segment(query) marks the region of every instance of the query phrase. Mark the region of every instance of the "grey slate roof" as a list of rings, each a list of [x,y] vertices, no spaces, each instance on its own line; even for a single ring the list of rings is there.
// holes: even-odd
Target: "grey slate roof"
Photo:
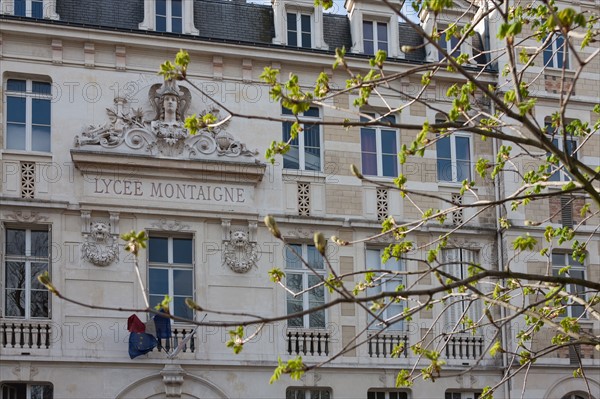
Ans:
[[[243,0],[186,0],[194,2],[194,25],[199,31],[199,39],[230,41],[259,45],[271,46],[274,35],[274,23],[272,6],[248,3]],[[57,0],[57,11],[60,16],[58,23],[77,24],[108,29],[121,29],[135,31],[144,18],[144,0]],[[348,53],[353,45],[350,30],[350,23],[347,15],[323,14],[323,34],[331,53],[337,48],[345,47]],[[425,53],[422,38],[406,24],[398,23],[400,47],[407,45],[417,49],[403,54],[407,62],[425,62]],[[483,40],[478,34],[473,37],[474,53],[479,64],[485,63],[485,56],[479,54],[483,48]],[[148,34],[166,34],[155,32],[144,32]],[[307,50],[298,48],[299,52]]]
[[[203,0],[201,1],[195,1],[194,10],[194,23],[201,37],[257,43],[271,43],[274,36],[273,9],[269,6],[261,5],[236,1],[220,0]]]
[[[57,13],[60,15],[61,21],[72,23],[123,29],[138,29],[138,24],[142,22],[144,18],[144,9],[143,0],[57,0]]]

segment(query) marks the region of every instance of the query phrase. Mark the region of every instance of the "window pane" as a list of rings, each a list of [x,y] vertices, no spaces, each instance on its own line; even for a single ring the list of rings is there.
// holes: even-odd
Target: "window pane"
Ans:
[[[26,90],[26,81],[24,80],[8,79],[7,82],[7,91],[14,91],[25,92]]]
[[[311,117],[318,117],[320,116],[319,109],[318,107],[310,107],[308,110],[303,113],[304,116]]]
[[[25,255],[25,237],[26,233],[25,230],[7,229],[6,234],[6,255]]]
[[[37,151],[50,152],[51,148],[51,130],[50,126],[32,125],[32,150]]]
[[[149,291],[151,294],[168,295],[168,269],[149,268]]]
[[[34,289],[45,290],[46,287],[38,281],[38,276],[48,271],[48,263],[31,263],[31,288]]]
[[[292,146],[288,152],[284,155],[283,160],[283,167],[286,169],[300,169],[299,164],[299,150],[297,146]]]
[[[376,142],[375,129],[365,128],[361,128],[361,148],[362,152],[376,153]]]
[[[17,288],[24,289],[26,282],[26,271],[24,262],[6,262],[6,288]]]
[[[297,31],[297,17],[295,13],[287,13],[287,27],[288,31]]]
[[[31,231],[31,256],[40,257],[48,257],[48,240],[49,236],[48,231]]]
[[[397,154],[396,132],[389,130],[382,130],[381,134],[382,138],[381,137],[382,145],[382,152],[389,154]]]
[[[293,122],[283,122],[282,125],[282,133],[283,141],[287,141],[290,140],[291,136],[291,128],[293,124]],[[293,145],[297,146],[299,142],[298,141],[298,137],[297,137],[291,141],[290,144]]]
[[[470,172],[470,162],[461,161],[457,161],[456,163],[457,175],[457,181],[461,182],[466,179],[469,180],[471,179]]]
[[[14,15],[17,16],[26,16],[26,0],[14,0]]]
[[[363,38],[366,40],[373,40],[373,22],[369,21],[363,21]]]
[[[159,32],[166,32],[167,28],[166,27],[166,17],[161,16],[157,16],[156,19],[156,31]]]
[[[7,289],[5,290],[6,294],[5,298],[6,314],[7,316],[18,317],[25,317],[25,290]]]
[[[174,315],[180,317],[181,317],[189,319],[193,319],[194,313],[192,309],[188,307],[185,303],[185,298],[188,298],[186,297],[177,297],[177,296],[173,298],[173,303]]]
[[[456,154],[457,160],[463,160],[470,161],[470,138],[468,137],[456,136]]]
[[[172,18],[172,27],[171,32],[176,33],[182,33],[182,18]]]
[[[553,266],[562,266],[566,265],[565,254],[563,253],[552,253],[552,262]]]
[[[374,153],[364,153],[363,151],[362,156],[362,173],[365,175],[377,176],[377,155]]]
[[[307,246],[307,260],[310,266],[315,269],[324,269],[324,263],[323,258],[316,248],[317,247],[310,245],[312,246]]]
[[[32,92],[34,93],[46,95],[51,95],[51,84],[47,82],[34,82],[36,81],[32,82]]]
[[[49,293],[45,290],[31,290],[31,317],[49,317],[48,306],[48,297]]]
[[[396,155],[384,155],[382,158],[382,164],[383,168],[382,175],[388,177],[394,177],[398,175],[397,166],[397,160]]]
[[[173,263],[186,264],[192,264],[192,258],[193,250],[192,246],[193,240],[191,239],[177,238],[173,238]]]
[[[23,97],[19,97],[7,96],[7,122],[13,122],[26,123],[26,99]]]
[[[365,54],[374,55],[374,46],[373,41],[365,40],[364,43],[364,52]]]
[[[172,9],[172,14],[170,14],[174,17],[182,17],[182,0],[173,0],[171,1]]]
[[[288,30],[287,39],[287,44],[290,46],[296,46],[298,45],[297,40],[297,33],[294,31]]]
[[[53,397],[53,389],[52,385],[32,385],[31,388],[31,399],[52,399]]]
[[[548,66],[552,67],[552,58],[553,56],[552,45],[550,45],[544,49],[543,54],[543,58],[544,66]]]
[[[302,276],[301,274],[293,273],[287,273],[286,276],[286,287],[290,290],[295,293],[302,291],[303,287]],[[298,300],[299,297],[294,297],[292,294],[288,293],[288,298],[291,300]]]
[[[156,14],[158,15],[165,16],[166,14],[166,0],[156,0]]]
[[[150,262],[154,262],[167,263],[168,261],[168,239],[161,237],[150,237],[149,242],[149,258]]]
[[[315,170],[317,171],[321,169],[320,154],[320,130],[319,126],[315,125],[305,125],[304,137],[305,155],[305,170]]]
[[[164,299],[164,295],[150,295],[149,298],[149,304],[151,308],[154,308],[161,303]]]
[[[311,34],[309,33],[302,33],[302,47],[305,48],[310,48],[312,47]]]
[[[311,18],[310,15],[302,14],[301,17],[301,28],[302,32],[305,32],[310,33],[311,31],[311,21],[310,23]]]
[[[452,174],[452,168],[451,161],[449,160],[442,159],[438,159],[437,164],[437,168],[438,180],[443,181],[453,181]]]
[[[173,280],[174,278],[173,287],[174,291],[173,294],[192,298],[193,292],[193,275],[192,270],[173,270]]]
[[[325,314],[324,309],[320,311],[314,312],[309,315],[309,328],[325,328]]]
[[[302,263],[298,256],[301,256],[302,252],[302,248],[301,245],[295,244],[291,244],[285,248],[285,254],[286,268],[297,269],[302,268]]]
[[[450,137],[446,136],[446,137],[439,138],[436,144],[437,158],[450,159],[451,157],[450,141]]]
[[[7,140],[6,147],[7,149],[24,150],[26,149],[26,131],[25,124],[7,123]]]
[[[32,6],[31,17],[36,18],[43,18],[43,1],[32,1]]]

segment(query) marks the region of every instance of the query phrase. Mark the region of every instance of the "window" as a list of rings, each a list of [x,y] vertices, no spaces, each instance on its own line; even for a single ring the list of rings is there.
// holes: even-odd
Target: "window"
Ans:
[[[398,160],[397,156],[398,150],[398,134],[396,130],[384,127],[362,127],[360,131],[361,137],[362,171],[363,175],[371,176],[394,177],[398,177]],[[386,116],[381,120],[392,123],[396,123],[395,116]],[[361,117],[361,121],[367,121],[367,119]]]
[[[14,15],[19,16],[35,18],[43,18],[43,0],[14,0]]]
[[[156,31],[162,32],[183,33],[183,13],[182,0],[156,0]]]
[[[565,42],[564,36],[560,34],[556,34],[554,39],[550,41],[552,42],[544,49],[543,55],[544,59],[544,65],[551,68],[562,68],[569,69],[569,59],[568,46]]]
[[[35,384],[17,383],[7,382],[1,384],[0,395],[0,399],[53,399],[53,386],[50,384],[41,384],[37,383]]]
[[[449,331],[456,329],[461,330],[459,323],[463,317],[467,317],[476,323],[482,316],[482,310],[480,301],[467,299],[460,299],[463,297],[454,297],[447,300],[448,306],[445,312],[445,328]],[[441,253],[441,262],[444,266],[444,271],[458,280],[461,280],[469,277],[469,266],[477,263],[477,251],[463,248],[452,248],[450,249],[443,249]],[[442,281],[447,281],[444,276]]]
[[[546,130],[550,135],[553,145],[557,147],[560,151],[564,151],[572,158],[577,159],[577,152],[575,152],[577,148],[577,140],[568,137],[566,141],[567,147],[565,151],[564,142],[562,135],[557,135],[555,129],[550,121],[546,121],[545,126],[546,126]],[[560,170],[556,170],[560,167],[554,165],[549,167],[548,171],[551,175],[548,180],[551,181],[568,181],[573,179],[563,166]],[[562,134],[568,134],[565,128]],[[546,156],[550,156],[549,152]]]
[[[366,263],[367,269],[380,270],[384,269],[394,272],[401,272],[405,270],[404,260],[391,258],[384,264],[382,264],[381,256],[384,250],[374,249],[368,249],[366,253]],[[404,285],[404,276],[387,273],[378,273],[374,279],[374,287],[368,289],[368,295],[375,295],[383,291],[395,291],[399,285]],[[398,315],[403,314],[404,308],[404,302],[388,304],[377,316],[384,320],[389,320]],[[390,324],[389,330],[404,330],[404,320],[399,320]],[[384,327],[377,321],[369,327],[375,329]],[[369,323],[373,321],[372,316],[369,317]]]
[[[312,17],[310,14],[296,13],[287,12],[287,46],[296,46],[306,48],[312,48],[312,36],[311,32],[312,20],[311,22]]]
[[[318,272],[325,272],[324,267],[323,259],[314,245],[309,245],[293,244],[286,247],[285,257],[286,269],[286,287],[293,292],[297,293],[307,289],[321,282],[321,278],[308,269],[294,253],[292,249],[306,260],[313,269]],[[324,286],[322,285],[297,296],[287,293],[287,315],[324,305],[325,301],[325,295]],[[325,328],[325,311],[321,310],[301,317],[292,318],[288,320],[288,327],[303,328]]]
[[[297,137],[290,141],[290,150],[283,156],[283,167],[286,169],[308,170],[317,171],[321,171],[321,138],[319,125],[306,123],[302,125],[303,131],[299,133]],[[308,110],[298,116],[304,119],[315,119],[316,122],[320,115],[319,108],[312,107]],[[285,121],[282,126],[283,139],[284,143],[291,139],[291,128],[294,122],[292,121]],[[285,108],[281,108],[284,115],[292,115],[291,111]]]
[[[461,52],[459,47],[458,49],[457,47],[459,40],[460,39],[452,35],[448,40],[445,32],[440,30],[439,35],[440,35],[438,41],[439,46],[443,49],[450,55],[455,58],[459,56]],[[440,52],[438,52],[438,58],[441,62],[446,57]]]
[[[553,275],[558,276],[563,276],[585,280],[585,266],[573,258],[570,253],[552,252],[552,263]],[[566,312],[563,316],[579,318],[577,317],[585,317],[585,307],[582,305],[569,300],[565,299],[564,304],[566,308]],[[566,291],[570,294],[585,299],[585,288],[574,284],[566,284]],[[567,267],[569,268],[561,274],[560,270]]]
[[[23,318],[49,318],[49,296],[48,291],[36,278],[43,273],[49,271],[49,234],[48,230],[6,228],[4,281],[5,285],[4,293],[5,305],[5,316]]]
[[[369,389],[367,393],[367,399],[409,399],[408,391],[389,390],[375,389]]]
[[[373,55],[380,50],[388,52],[388,36],[387,23],[371,21],[363,21],[363,48],[365,54]]]
[[[315,387],[313,388],[288,388],[286,391],[286,399],[331,399],[331,389],[325,388],[319,388]]]
[[[193,239],[186,237],[164,237],[150,236],[148,254],[149,260],[149,288],[150,306],[154,307],[162,301],[167,294],[172,298],[169,310],[172,315],[189,319],[193,319],[193,312],[185,303],[185,298],[193,298],[194,275],[193,270]]]
[[[8,79],[6,87],[6,103],[7,110],[6,125],[7,129],[6,138],[6,149],[50,152],[51,146],[51,83],[27,80]]]
[[[445,399],[477,399],[481,396],[481,392],[458,392],[446,391],[445,395]]]
[[[461,182],[464,180],[471,180],[471,153],[470,136],[463,133],[452,133],[451,135],[440,137],[436,143],[437,155],[437,169],[438,181],[457,182]]]

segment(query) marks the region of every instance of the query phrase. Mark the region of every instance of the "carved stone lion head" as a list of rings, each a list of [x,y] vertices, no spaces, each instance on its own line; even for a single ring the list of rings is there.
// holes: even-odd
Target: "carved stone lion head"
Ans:
[[[231,242],[237,247],[242,247],[248,243],[249,241],[247,233],[243,231],[239,230],[238,230],[231,233]]]
[[[100,221],[96,221],[91,223],[91,235],[95,240],[99,241],[103,241],[110,237],[110,225],[105,222]]]

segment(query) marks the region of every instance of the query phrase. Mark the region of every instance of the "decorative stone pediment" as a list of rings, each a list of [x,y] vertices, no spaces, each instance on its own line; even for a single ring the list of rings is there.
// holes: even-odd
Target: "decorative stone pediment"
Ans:
[[[248,149],[246,145],[226,131],[228,121],[222,121],[215,128],[203,129],[193,136],[184,125],[184,120],[192,101],[190,90],[169,79],[162,84],[153,84],[149,90],[148,99],[153,111],[153,117],[149,119],[145,118],[147,112],[142,108],[133,109],[125,98],[120,97],[114,98],[114,107],[107,109],[108,120],[105,124],[87,126],[75,138],[75,147],[84,150],[136,154],[162,158],[221,160],[234,159],[238,162],[255,163],[259,151]],[[200,112],[200,116],[210,113],[219,118],[219,109],[208,109]]]

